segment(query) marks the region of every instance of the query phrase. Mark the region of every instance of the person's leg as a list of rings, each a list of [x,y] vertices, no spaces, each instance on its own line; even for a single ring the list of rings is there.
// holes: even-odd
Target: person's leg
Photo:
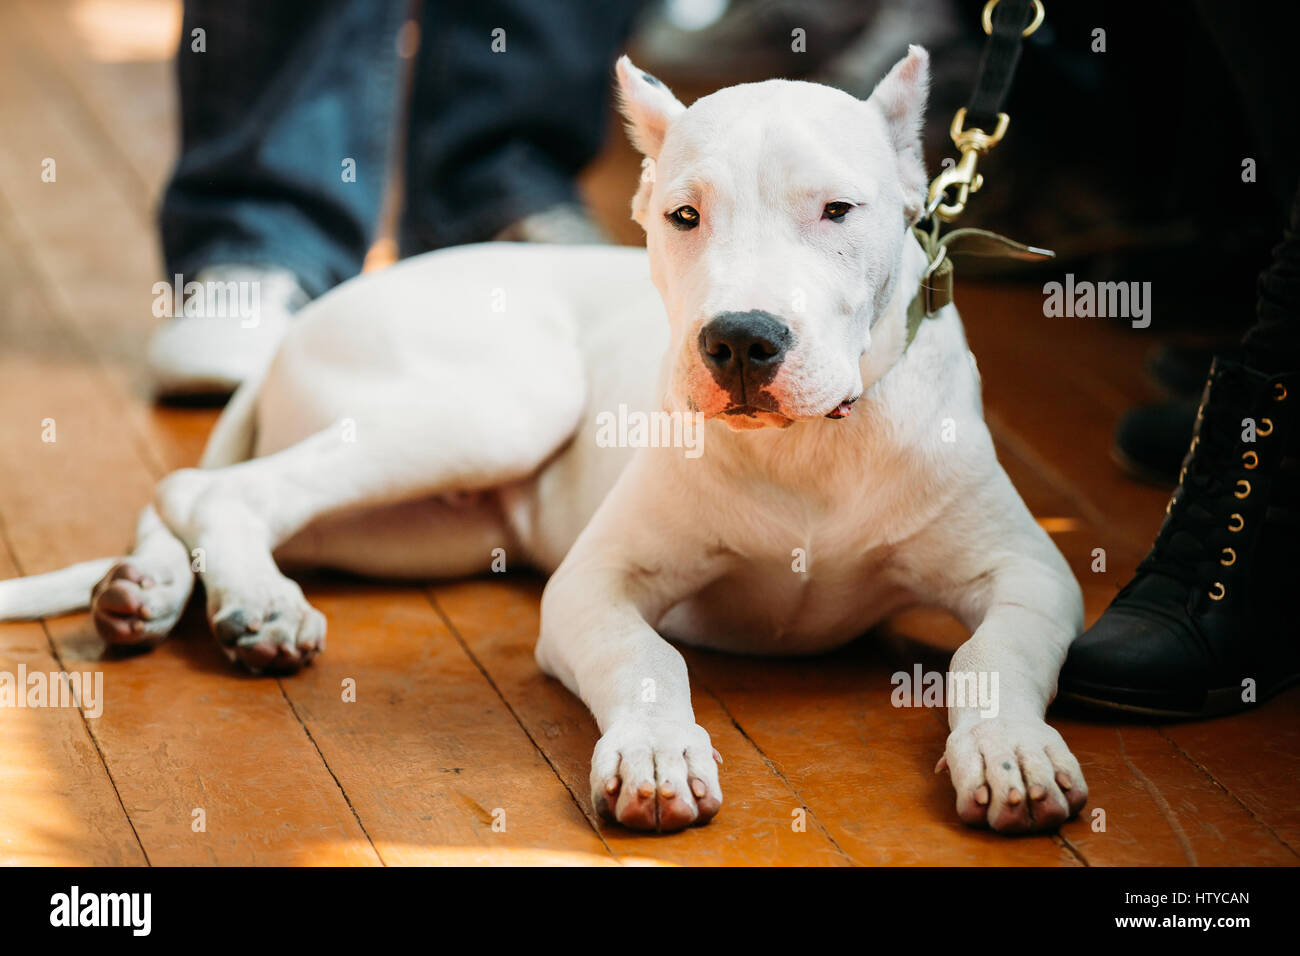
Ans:
[[[1270,187],[1289,197],[1289,216],[1283,235],[1257,285],[1256,322],[1244,337],[1239,356],[1216,358],[1196,418],[1195,432],[1166,519],[1149,554],[1109,608],[1073,645],[1061,676],[1062,695],[1100,706],[1168,715],[1201,716],[1243,709],[1300,679],[1300,624],[1290,603],[1300,571],[1300,421],[1300,208],[1298,132],[1288,102],[1276,94],[1290,69],[1288,44],[1300,26],[1300,14],[1293,8],[1252,9],[1242,4],[1202,3],[1214,31],[1239,80],[1260,131],[1259,141],[1272,179]]]
[[[382,203],[397,94],[399,63],[395,38],[407,8],[405,0],[306,0],[288,5],[258,0],[187,0],[178,62],[181,124],[181,154],[162,200],[159,218],[167,272],[191,275],[211,263],[271,264],[289,269],[312,298],[360,271]],[[204,30],[204,51],[193,50],[192,31]]]
[[[1300,9],[1294,4],[1278,4],[1263,0],[1198,0],[1196,7],[1206,35],[1222,57],[1233,82],[1250,139],[1242,145],[1242,156],[1255,160],[1258,179],[1254,183],[1230,182],[1221,190],[1243,198],[1247,192],[1267,195],[1275,216],[1273,229],[1283,226],[1300,178],[1300,125],[1295,122],[1294,104],[1277,93],[1292,83],[1292,39],[1300,29]],[[1173,484],[1195,423],[1198,387],[1195,394],[1131,409],[1116,431],[1114,457],[1130,475],[1165,485]],[[1254,350],[1258,368],[1271,367],[1289,349],[1271,350],[1264,344],[1278,336],[1280,324],[1295,329],[1300,317],[1300,243],[1293,238],[1273,252],[1272,263],[1260,283],[1256,325],[1245,340],[1264,346]],[[1199,362],[1201,379],[1210,363],[1210,349],[1186,349],[1180,357],[1175,350],[1165,349],[1162,354],[1182,360],[1181,374],[1194,373]],[[1219,114],[1193,98],[1194,123],[1214,124]],[[1166,388],[1170,381],[1162,374],[1158,382]]]
[[[214,281],[258,284],[261,313],[253,323],[198,315],[168,323],[151,347],[151,363],[164,388],[192,383],[230,387],[272,352],[290,310],[359,272],[376,225],[383,197],[398,94],[399,61],[394,43],[409,4],[402,0],[310,0],[286,5],[250,0],[187,0],[177,61],[181,120],[180,156],[159,208],[159,225],[167,275],[202,281],[205,271],[218,268]]]
[[[1282,240],[1273,250],[1271,263],[1259,277],[1257,288],[1256,322],[1246,334],[1242,342],[1246,360],[1252,367],[1263,370],[1292,370],[1300,367],[1300,188],[1291,201],[1290,217]]]
[[[546,3],[516,0],[424,0],[419,54],[411,94],[411,124],[407,148],[406,205],[401,240],[403,254],[489,239],[519,220],[555,207],[577,207],[580,201],[574,177],[597,154],[606,134],[613,63],[642,0],[552,0]]]

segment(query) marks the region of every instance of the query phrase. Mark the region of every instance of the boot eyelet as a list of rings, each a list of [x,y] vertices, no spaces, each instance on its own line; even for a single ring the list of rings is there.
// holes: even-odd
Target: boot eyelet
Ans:
[[[1220,560],[1221,565],[1226,567],[1235,564],[1237,558],[1235,550],[1230,547],[1224,547],[1221,552],[1222,556]]]
[[[1212,600],[1218,601],[1223,599],[1227,593],[1222,583],[1216,581],[1211,589],[1209,590],[1208,595]]]
[[[1247,498],[1251,492],[1251,485],[1249,481],[1245,479],[1239,479],[1236,483],[1237,488],[1240,489],[1243,485],[1245,490],[1240,490],[1234,491],[1234,497],[1241,499]]]
[[[1279,402],[1283,401],[1287,398],[1288,392],[1284,384],[1280,382],[1274,382],[1274,388],[1277,392],[1274,396],[1274,400]]]
[[[1270,418],[1261,418],[1259,424],[1256,429],[1256,434],[1265,437],[1269,435],[1273,432],[1273,424]],[[1267,430],[1263,427],[1267,424]]]
[[[1230,517],[1230,522],[1227,529],[1231,532],[1240,532],[1244,527],[1244,517],[1239,513],[1233,513]]]
[[[1174,499],[1172,496],[1167,503],[1165,510],[1165,514],[1167,517],[1170,513],[1174,504]]]
[[[1255,451],[1251,450],[1244,453],[1242,457],[1245,469],[1252,470],[1258,466],[1258,456]]]

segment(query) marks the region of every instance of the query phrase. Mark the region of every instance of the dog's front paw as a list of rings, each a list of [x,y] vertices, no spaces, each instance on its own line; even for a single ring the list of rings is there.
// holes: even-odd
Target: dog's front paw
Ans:
[[[717,769],[718,758],[705,729],[693,723],[661,721],[627,721],[612,725],[596,744],[592,762],[591,784],[593,805],[600,815],[634,829],[669,832],[708,822],[720,809],[722,798]]]
[[[1055,829],[1085,806],[1088,792],[1081,768],[1057,731],[1041,720],[996,718],[982,720],[949,734],[945,752],[936,769],[948,768],[956,794],[957,812],[963,821],[974,826],[988,826],[999,832],[1014,833]]]

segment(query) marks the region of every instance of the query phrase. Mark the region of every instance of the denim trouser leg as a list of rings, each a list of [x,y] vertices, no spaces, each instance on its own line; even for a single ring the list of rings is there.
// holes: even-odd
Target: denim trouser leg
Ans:
[[[401,237],[403,254],[486,239],[519,218],[552,205],[578,199],[574,177],[597,154],[605,136],[614,64],[642,2],[631,0],[424,0],[420,47],[411,96],[411,123],[407,152],[407,202]]]
[[[399,61],[395,49],[397,32],[408,10],[407,0],[296,0],[290,4],[259,0],[186,0],[178,64],[182,125],[181,154],[158,213],[167,272],[190,275],[206,265],[221,262],[266,264],[291,269],[310,296],[318,295],[359,271],[380,213],[398,98]],[[195,29],[203,29],[204,53],[193,50]],[[355,181],[345,181],[344,163],[355,160]]]

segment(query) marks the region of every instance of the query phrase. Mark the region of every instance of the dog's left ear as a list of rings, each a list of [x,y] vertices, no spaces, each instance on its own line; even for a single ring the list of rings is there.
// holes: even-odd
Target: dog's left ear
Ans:
[[[876,86],[867,102],[874,105],[883,115],[890,140],[896,152],[899,170],[904,192],[905,211],[909,226],[919,220],[924,210],[928,191],[928,178],[924,163],[921,132],[929,84],[929,59],[927,51],[919,45],[910,45],[908,52]]]

